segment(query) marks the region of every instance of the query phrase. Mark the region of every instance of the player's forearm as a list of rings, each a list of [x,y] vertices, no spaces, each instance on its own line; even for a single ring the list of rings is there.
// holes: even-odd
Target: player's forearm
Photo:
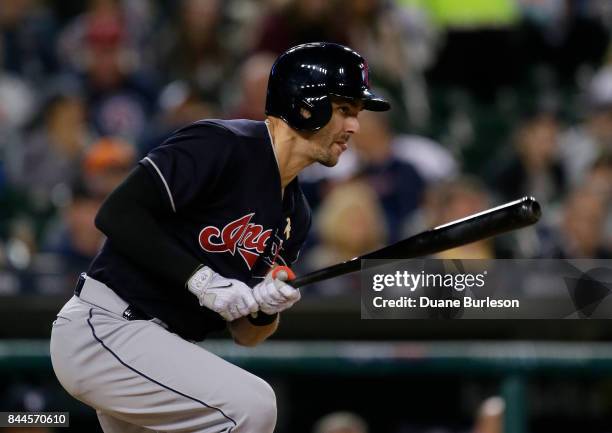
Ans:
[[[199,262],[190,254],[182,249],[166,234],[157,221],[156,214],[164,214],[163,204],[159,199],[155,185],[149,180],[149,175],[142,167],[138,167],[130,175],[104,202],[95,219],[96,226],[108,237],[113,248],[152,274],[161,276],[183,286],[195,269],[199,266]]]
[[[252,324],[247,317],[243,317],[232,322],[231,321],[229,327],[233,338],[236,343],[241,345],[250,347],[255,346],[265,340],[275,332],[278,326],[278,315],[273,322],[267,325],[259,326]]]

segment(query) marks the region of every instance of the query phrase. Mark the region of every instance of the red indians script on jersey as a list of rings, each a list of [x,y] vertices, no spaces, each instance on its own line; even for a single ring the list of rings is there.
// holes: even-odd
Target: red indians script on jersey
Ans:
[[[199,236],[199,243],[202,249],[211,253],[219,253],[230,252],[233,256],[237,250],[251,270],[260,254],[264,253],[266,243],[272,233],[272,229],[264,230],[263,225],[255,224],[250,222],[255,213],[250,213],[229,223],[221,230],[213,226],[208,226],[201,230]]]

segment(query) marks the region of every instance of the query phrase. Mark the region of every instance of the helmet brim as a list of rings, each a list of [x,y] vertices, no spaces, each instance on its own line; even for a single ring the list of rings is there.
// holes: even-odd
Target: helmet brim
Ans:
[[[386,111],[390,109],[390,103],[383,98],[379,96],[367,89],[364,90],[361,98],[364,104],[364,109],[370,111]]]

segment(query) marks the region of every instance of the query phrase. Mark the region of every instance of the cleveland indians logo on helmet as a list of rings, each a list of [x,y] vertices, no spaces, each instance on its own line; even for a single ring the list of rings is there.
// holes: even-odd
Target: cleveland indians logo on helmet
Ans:
[[[211,253],[220,253],[229,252],[233,257],[238,252],[246,263],[249,269],[252,269],[260,254],[264,253],[266,244],[272,233],[272,229],[264,230],[263,225],[255,224],[250,222],[255,214],[250,213],[229,223],[221,230],[214,226],[207,226],[200,231],[199,238],[199,243],[202,249]]]
[[[369,67],[367,61],[366,62],[364,58],[362,73],[362,76],[363,84],[369,88],[370,84],[369,77]]]

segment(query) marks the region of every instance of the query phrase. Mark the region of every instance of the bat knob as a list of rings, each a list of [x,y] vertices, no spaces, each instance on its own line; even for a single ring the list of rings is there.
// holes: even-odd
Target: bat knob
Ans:
[[[286,266],[277,266],[272,270],[272,274],[271,275],[273,279],[279,278],[284,281],[289,281],[293,280],[297,277],[296,276],[292,270],[288,267]]]

